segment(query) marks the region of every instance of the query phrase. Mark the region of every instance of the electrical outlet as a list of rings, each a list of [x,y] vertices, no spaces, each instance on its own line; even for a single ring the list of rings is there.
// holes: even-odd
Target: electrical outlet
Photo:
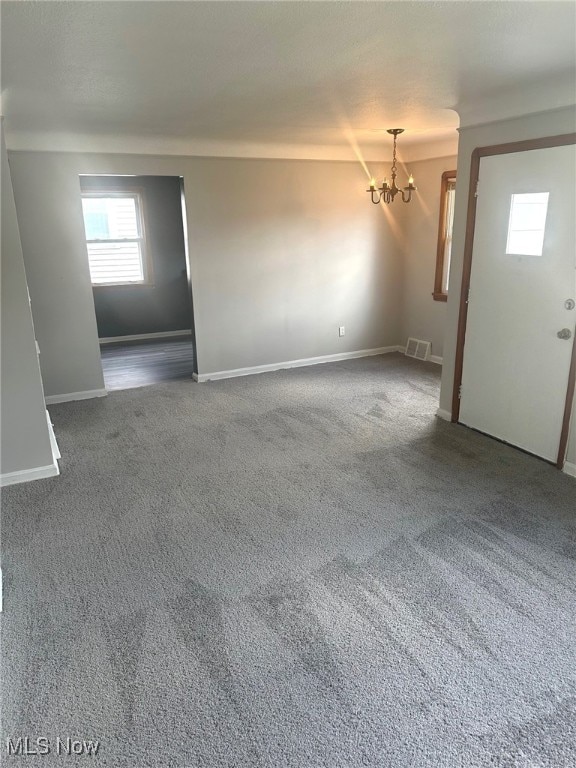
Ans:
[[[345,336],[345,326],[339,326],[339,337],[341,337]]]

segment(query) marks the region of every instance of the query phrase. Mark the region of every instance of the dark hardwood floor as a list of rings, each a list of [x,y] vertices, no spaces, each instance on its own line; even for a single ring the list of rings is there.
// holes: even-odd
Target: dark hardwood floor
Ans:
[[[135,343],[101,345],[101,356],[105,385],[108,390],[114,390],[134,388],[171,380],[191,378],[193,370],[193,348],[191,339],[165,340]]]

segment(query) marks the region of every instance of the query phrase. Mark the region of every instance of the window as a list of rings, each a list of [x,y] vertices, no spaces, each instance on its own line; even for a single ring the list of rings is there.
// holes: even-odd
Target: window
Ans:
[[[436,267],[433,298],[438,301],[447,301],[447,296],[451,255],[456,181],[456,171],[448,171],[442,174],[438,239]]]
[[[549,192],[543,193],[533,193],[511,194],[511,200],[506,255],[515,255],[542,256]]]
[[[138,192],[100,192],[82,194],[82,204],[92,285],[128,285],[148,283],[150,277],[146,254],[141,197]]]

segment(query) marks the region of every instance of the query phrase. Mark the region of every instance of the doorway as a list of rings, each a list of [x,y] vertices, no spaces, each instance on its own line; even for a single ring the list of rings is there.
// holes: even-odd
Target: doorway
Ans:
[[[183,378],[191,378],[197,368],[196,363],[192,294],[186,236],[183,180],[179,177],[163,176],[98,176],[80,176],[80,184],[88,254],[104,379],[107,390],[123,389]]]
[[[576,284],[576,230],[573,213],[576,208],[576,149],[573,136],[556,146],[494,148],[497,152],[478,155],[473,215],[467,243],[468,270],[464,272],[461,317],[464,321],[465,343],[462,337],[460,377],[456,379],[459,399],[455,418],[461,423],[511,444],[548,461],[563,465],[573,387]]]

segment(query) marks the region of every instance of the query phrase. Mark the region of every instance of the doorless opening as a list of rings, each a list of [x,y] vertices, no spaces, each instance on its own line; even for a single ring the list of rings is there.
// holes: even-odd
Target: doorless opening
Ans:
[[[197,369],[189,257],[186,239],[185,203],[182,178],[177,176],[153,176],[81,175],[80,184],[89,263],[105,384],[108,390],[130,388],[178,378],[190,378]]]

